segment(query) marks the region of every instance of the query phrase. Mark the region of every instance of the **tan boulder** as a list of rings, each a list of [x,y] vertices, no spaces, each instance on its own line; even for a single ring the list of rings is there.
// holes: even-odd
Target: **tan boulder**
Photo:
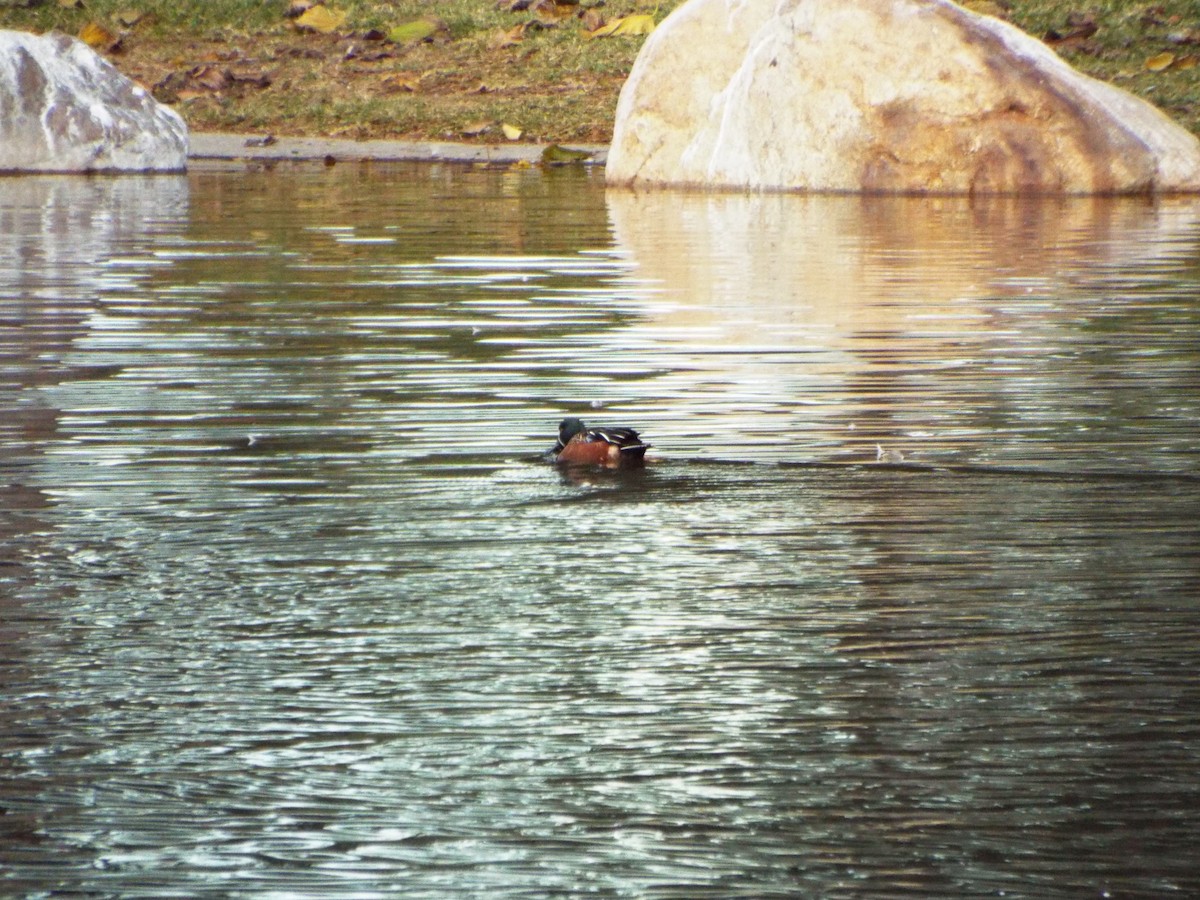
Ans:
[[[621,94],[606,172],[609,184],[694,186],[733,189],[932,193],[1119,193],[1200,191],[1200,140],[1142,99],[1075,71],[1042,43],[1004,21],[972,13],[946,0],[687,0],[648,38]]]

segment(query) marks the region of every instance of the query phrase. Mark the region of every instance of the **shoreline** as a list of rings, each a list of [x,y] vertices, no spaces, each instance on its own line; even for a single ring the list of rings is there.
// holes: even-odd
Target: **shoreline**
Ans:
[[[331,160],[339,162],[381,161],[392,162],[438,162],[472,164],[539,164],[547,144],[512,143],[500,144],[473,144],[449,141],[359,140],[339,138],[304,137],[269,137],[263,134],[238,134],[214,132],[194,132],[189,135],[188,161],[302,161]],[[608,144],[571,144],[563,146],[590,152],[594,155],[584,162],[590,165],[604,166],[608,150]]]

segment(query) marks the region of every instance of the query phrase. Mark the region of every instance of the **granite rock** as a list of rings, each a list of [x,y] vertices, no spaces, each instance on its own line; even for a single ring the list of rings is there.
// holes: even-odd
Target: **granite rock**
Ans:
[[[1120,89],[1078,73],[1042,43],[1002,20],[973,13],[945,0],[689,0],[666,19],[646,41],[620,97],[606,173],[610,184],[698,186],[707,188],[902,193],[1132,193],[1200,191],[1200,140],[1148,103]]]
[[[62,34],[35,35],[16,31],[0,31],[0,172],[141,172],[182,171],[187,167],[188,129],[179,115],[156,100],[83,43]]]

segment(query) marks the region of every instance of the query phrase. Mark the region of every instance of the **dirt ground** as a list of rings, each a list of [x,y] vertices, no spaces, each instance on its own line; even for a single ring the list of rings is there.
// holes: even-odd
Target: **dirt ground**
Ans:
[[[438,0],[328,0],[308,10],[314,0],[207,0],[202,4],[181,4],[174,0],[0,0],[0,26],[40,31],[55,29],[85,38],[122,70],[182,113],[193,130],[311,137],[496,143],[609,142],[618,94],[649,28],[663,20],[681,0]],[[1145,97],[1191,130],[1200,133],[1200,7],[1195,0],[1150,2],[1051,0],[963,0],[965,5],[1006,18],[1045,41],[1077,68]],[[300,9],[319,14],[316,24],[305,25]]]

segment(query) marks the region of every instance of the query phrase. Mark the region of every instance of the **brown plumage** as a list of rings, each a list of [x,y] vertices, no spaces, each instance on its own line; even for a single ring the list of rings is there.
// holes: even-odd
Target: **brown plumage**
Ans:
[[[639,466],[644,464],[644,455],[649,445],[643,442],[635,430],[625,427],[601,427],[587,428],[579,418],[569,417],[560,423],[558,440],[552,451],[555,461],[563,464],[601,466],[611,468]]]

